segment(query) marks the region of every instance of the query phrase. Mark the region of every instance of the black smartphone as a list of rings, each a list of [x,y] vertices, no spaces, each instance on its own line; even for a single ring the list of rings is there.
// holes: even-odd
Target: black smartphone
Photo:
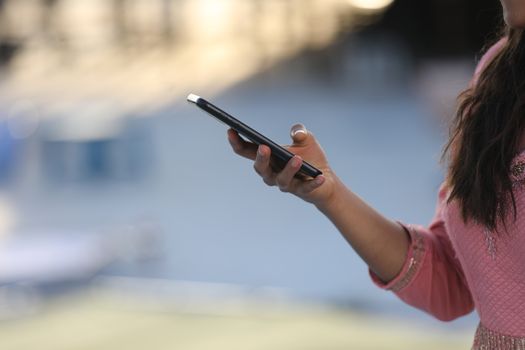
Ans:
[[[248,126],[216,106],[202,98],[194,94],[189,94],[187,100],[236,131],[241,135],[245,137],[249,140],[258,145],[262,144],[267,146],[271,149],[273,161],[271,166],[282,169],[294,155],[294,154]],[[321,171],[305,161],[304,160],[301,169],[300,167],[299,173],[304,176],[308,176],[314,178],[322,174]]]

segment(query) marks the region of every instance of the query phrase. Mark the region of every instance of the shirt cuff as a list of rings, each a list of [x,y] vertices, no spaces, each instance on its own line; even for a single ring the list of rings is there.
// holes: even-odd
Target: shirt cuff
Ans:
[[[407,287],[414,279],[420,269],[426,251],[425,242],[423,235],[411,225],[407,225],[403,223],[398,222],[405,230],[409,236],[410,244],[404,264],[397,276],[388,282],[383,282],[373,271],[369,269],[370,276],[375,285],[383,289],[398,292]]]

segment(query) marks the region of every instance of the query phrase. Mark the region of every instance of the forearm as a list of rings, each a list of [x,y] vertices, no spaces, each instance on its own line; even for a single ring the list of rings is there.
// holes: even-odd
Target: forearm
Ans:
[[[256,171],[263,179],[265,183],[271,186],[277,186],[284,192],[291,192],[308,202],[313,203],[331,220],[356,251],[376,274],[386,282],[394,278],[401,270],[405,260],[409,246],[409,238],[403,227],[398,224],[383,217],[348,189],[333,173],[330,168],[324,152],[312,134],[307,131],[300,123],[292,127],[291,133],[294,143],[289,149],[296,156],[286,164],[283,170],[277,173],[271,168],[270,161],[271,150],[266,146],[262,145],[258,147],[241,139],[239,135],[232,130],[228,132],[229,141],[235,153],[250,159],[255,159],[254,167]],[[307,159],[323,171],[323,175],[313,181],[305,181],[295,178],[303,159]]]
[[[331,199],[322,205],[317,205],[318,209],[326,215],[338,229],[346,240],[375,273],[385,282],[392,280],[400,271],[405,261],[409,245],[409,238],[403,227],[397,223],[384,217],[346,187],[340,180],[336,178],[335,191]]]

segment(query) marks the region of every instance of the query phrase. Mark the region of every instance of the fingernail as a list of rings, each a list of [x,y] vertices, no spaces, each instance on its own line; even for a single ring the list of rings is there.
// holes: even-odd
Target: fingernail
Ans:
[[[302,129],[296,129],[298,130],[294,130],[292,133],[292,137],[294,137],[298,134],[301,133],[306,135],[307,134],[306,130]]]
[[[301,163],[301,159],[300,159],[296,157],[294,157],[292,161],[292,166],[294,167],[298,167]]]
[[[323,183],[324,181],[324,177],[320,176],[319,176],[315,179],[315,183],[318,185],[324,184]]]
[[[259,147],[258,150],[258,154],[262,157],[264,157],[265,156],[264,151],[262,147]]]

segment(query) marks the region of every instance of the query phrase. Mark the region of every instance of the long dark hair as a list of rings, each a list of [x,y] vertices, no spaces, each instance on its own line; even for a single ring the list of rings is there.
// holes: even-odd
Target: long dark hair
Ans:
[[[512,161],[518,150],[520,138],[525,127],[525,38],[522,30],[506,28],[502,34],[508,38],[500,50],[482,71],[476,83],[459,95],[459,106],[450,130],[450,138],[444,149],[443,158],[448,158],[449,163],[447,182],[451,189],[448,202],[457,199],[460,204],[462,216],[465,223],[471,220],[493,231],[498,231],[498,223],[503,223],[506,230],[506,218],[512,208],[514,221],[516,217],[516,203],[509,170]]]

